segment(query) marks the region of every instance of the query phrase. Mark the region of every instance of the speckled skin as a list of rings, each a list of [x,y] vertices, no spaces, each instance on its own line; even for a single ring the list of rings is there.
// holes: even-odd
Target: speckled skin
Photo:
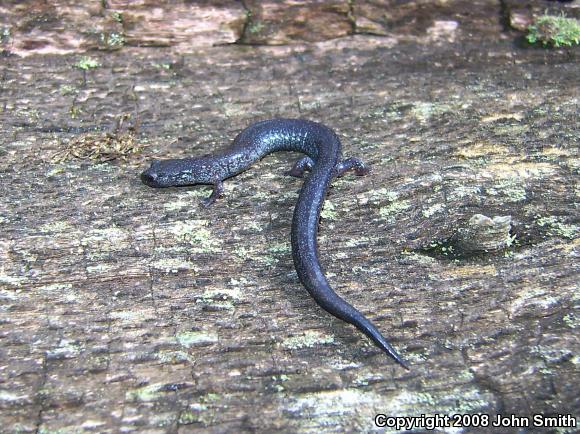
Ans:
[[[406,364],[371,322],[352,306],[336,294],[329,284],[320,266],[317,239],[319,216],[329,186],[334,177],[340,176],[348,170],[353,169],[357,175],[365,175],[369,171],[360,160],[353,158],[342,160],[340,140],[332,130],[321,124],[301,119],[273,119],[252,124],[238,135],[229,149],[214,156],[197,158],[156,161],[141,176],[142,182],[153,187],[163,187],[202,184],[214,184],[214,192],[204,203],[207,207],[222,195],[222,181],[247,169],[255,162],[274,151],[296,151],[307,155],[298,161],[288,174],[301,177],[306,169],[312,170],[302,186],[294,213],[291,234],[292,254],[298,277],[310,294],[323,309],[340,319],[354,325],[401,365],[407,369]]]

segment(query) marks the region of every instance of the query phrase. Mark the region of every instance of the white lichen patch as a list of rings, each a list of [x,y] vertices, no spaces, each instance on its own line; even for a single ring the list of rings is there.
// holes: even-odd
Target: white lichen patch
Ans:
[[[522,311],[537,310],[542,312],[551,307],[558,304],[558,299],[550,294],[549,289],[538,287],[528,287],[522,289],[512,301],[507,303],[507,307],[512,316],[521,315]]]
[[[431,256],[425,255],[410,251],[402,251],[401,254],[404,255],[405,259],[408,259],[424,265],[437,263],[437,260]]]
[[[56,348],[51,349],[47,351],[47,357],[51,358],[60,359],[68,359],[77,357],[81,353],[82,349],[81,345],[78,342],[66,339],[61,339]]]
[[[183,331],[185,332],[180,332],[175,335],[177,341],[182,347],[186,348],[190,348],[196,346],[204,346],[218,342],[218,336],[216,332],[210,331]]]
[[[481,266],[467,265],[465,266],[459,266],[441,271],[440,275],[444,277],[457,278],[461,278],[477,276],[485,275],[490,276],[497,276],[497,268],[493,265]]]
[[[102,263],[104,264],[99,264],[92,266],[87,266],[86,269],[87,273],[92,274],[105,273],[109,271],[114,268],[112,265],[106,264]]]
[[[294,349],[307,348],[334,343],[334,338],[333,336],[314,331],[307,331],[302,335],[298,336],[294,336],[287,338],[282,342],[282,346],[287,349]]]
[[[355,238],[351,238],[344,241],[344,245],[345,247],[354,248],[359,246],[369,244],[367,243],[371,242],[371,237],[365,236],[360,236],[362,237]]]
[[[438,203],[433,205],[428,208],[423,210],[422,213],[424,217],[428,218],[439,212],[441,212],[446,208],[445,204]]]
[[[316,417],[318,423],[323,423],[324,419],[347,414],[352,414],[362,412],[372,414],[374,408],[379,408],[384,399],[379,394],[355,389],[343,389],[343,390],[319,392],[306,394],[296,399],[295,402],[288,406],[288,411],[293,412],[303,417]],[[338,421],[334,419],[328,420],[337,424]],[[359,414],[359,417],[364,416]]]
[[[335,369],[340,370],[342,370],[355,369],[360,367],[360,363],[357,363],[353,361],[348,361],[341,358],[336,358],[330,362],[330,366]]]
[[[485,116],[480,119],[482,123],[489,123],[494,122],[500,120],[504,121],[509,120],[521,121],[524,117],[523,113],[517,112],[513,113],[495,113]]]
[[[0,301],[5,302],[18,300],[21,295],[24,293],[20,290],[8,290],[1,288],[0,289]],[[4,311],[2,310],[8,309],[8,305],[6,303],[2,303],[1,305],[0,303],[0,310]]]
[[[188,200],[183,198],[179,198],[176,200],[170,201],[163,204],[165,211],[169,212],[173,212],[178,211],[182,209],[192,207],[192,203],[191,200]]]
[[[541,155],[545,156],[548,160],[558,161],[564,157],[572,157],[576,155],[571,149],[551,146],[545,146],[541,151]]]
[[[29,395],[23,395],[10,392],[6,390],[1,390],[0,393],[0,403],[4,402],[7,405],[14,405],[22,401],[24,404],[24,401],[30,398]]]
[[[482,169],[479,174],[482,178],[494,178],[498,179],[519,178],[523,180],[534,178],[542,178],[555,176],[558,170],[559,170],[557,165],[551,163],[537,162],[522,162],[513,157],[513,161],[507,161],[489,164]]]
[[[455,41],[457,34],[457,30],[459,26],[459,22],[452,20],[434,20],[432,25],[428,28],[427,28],[426,32],[430,39],[435,40],[440,40],[442,39],[451,42]]]
[[[241,290],[237,288],[225,288],[221,289],[205,290],[200,297],[201,299],[218,301],[221,300],[229,300],[227,299],[239,300],[243,298]]]
[[[3,273],[4,272],[0,272],[0,283],[3,284],[16,287],[21,287],[23,283],[27,281],[26,277],[8,275]]]
[[[150,265],[153,268],[161,271],[167,273],[176,273],[183,270],[190,270],[197,271],[197,269],[192,262],[184,259],[176,258],[163,258],[151,262]]]
[[[138,324],[148,320],[156,319],[156,315],[153,309],[149,309],[129,310],[122,310],[114,311],[110,313],[110,318],[114,321],[118,321],[122,322],[124,326],[132,324]]]
[[[288,406],[287,410],[294,413],[299,417],[304,429],[313,428],[312,421],[316,421],[316,426],[340,427],[346,417],[350,424],[354,421],[364,427],[378,413],[390,415],[405,416],[444,414],[449,415],[470,412],[486,412],[494,405],[492,396],[473,388],[459,390],[456,394],[443,391],[416,393],[403,390],[393,393],[379,393],[357,389],[347,389],[304,394]],[[399,432],[392,429],[387,429],[386,433]]]
[[[490,406],[490,401],[487,395],[474,388],[472,389],[458,391],[456,395],[445,392],[434,392],[430,393],[424,392],[415,393],[406,391],[401,391],[385,403],[387,414],[407,415],[416,414],[428,414],[441,413],[449,415],[459,413],[483,411]]]
[[[102,247],[105,245],[109,247],[120,244],[128,239],[128,235],[127,232],[120,228],[116,227],[111,227],[107,228],[90,230],[85,237],[82,238],[81,245],[95,247]]]
[[[51,292],[58,291],[68,290],[72,288],[73,286],[72,284],[68,283],[54,283],[56,284],[52,284],[40,286],[37,289],[41,291]]]

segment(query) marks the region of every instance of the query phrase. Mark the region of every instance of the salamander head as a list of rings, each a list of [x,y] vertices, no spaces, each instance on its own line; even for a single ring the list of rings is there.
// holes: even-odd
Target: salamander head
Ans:
[[[151,187],[160,188],[165,187],[212,183],[211,178],[211,173],[209,173],[207,164],[202,157],[197,159],[175,159],[159,161],[154,159],[150,167],[141,174],[141,179],[143,183]]]

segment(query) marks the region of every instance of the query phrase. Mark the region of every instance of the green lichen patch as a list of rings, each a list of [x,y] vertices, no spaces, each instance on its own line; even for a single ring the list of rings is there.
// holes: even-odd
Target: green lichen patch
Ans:
[[[375,203],[379,203],[384,200],[392,202],[398,199],[399,195],[398,193],[393,191],[386,188],[382,188],[370,191],[370,195],[369,196],[368,201]]]
[[[578,234],[579,229],[577,225],[569,224],[562,223],[558,217],[554,216],[540,217],[542,216],[536,216],[536,224],[542,227],[547,229],[548,235],[553,236],[558,236],[569,239],[574,239]]]
[[[425,122],[429,120],[433,117],[443,114],[452,110],[451,106],[444,104],[437,104],[429,102],[417,102],[412,109],[411,112],[420,122]]]
[[[99,48],[105,50],[118,50],[122,48],[126,44],[126,40],[124,34],[120,32],[104,32],[99,35]]]
[[[78,88],[70,84],[64,84],[60,86],[59,90],[60,94],[64,96],[68,95],[72,95],[77,93],[78,92]]]
[[[243,294],[240,288],[222,288],[221,289],[205,290],[200,298],[206,300],[222,301],[229,300],[239,300],[243,298]],[[240,280],[242,282],[247,283],[246,279],[242,277]],[[232,282],[240,283],[237,280],[231,279]]]
[[[477,186],[465,185],[461,185],[456,188],[452,190],[448,193],[448,197],[450,201],[452,201],[464,198],[473,198],[478,197],[481,193],[481,187]]]
[[[251,22],[248,26],[248,32],[251,33],[259,33],[266,28],[266,26],[263,22],[259,21],[253,21],[255,22]]]
[[[187,410],[182,411],[179,416],[179,425],[190,425],[196,423],[205,423],[209,422],[206,415],[208,408],[205,404],[196,403],[190,405]]]
[[[210,230],[206,226],[208,225],[208,221],[204,220],[191,220],[187,222],[176,222],[168,229],[172,234],[178,238],[192,245],[190,251],[194,253],[206,253],[219,252],[222,241],[214,237]]]
[[[279,243],[273,244],[268,247],[268,252],[274,255],[285,255],[290,253],[291,249],[290,244],[287,242],[281,242]]]
[[[546,345],[538,345],[530,348],[530,353],[538,355],[548,363],[552,364],[561,362],[568,359],[572,357],[572,350],[567,348],[556,348]]]
[[[74,65],[75,67],[84,71],[87,71],[93,69],[99,68],[101,65],[97,59],[86,56],[84,56]]]
[[[564,324],[570,328],[574,329],[576,328],[580,328],[580,318],[578,318],[572,311],[571,313],[564,316],[563,319]]]
[[[430,256],[437,257],[457,258],[459,255],[456,249],[454,241],[455,240],[449,239],[445,240],[435,240],[426,245],[420,251]]]
[[[173,66],[173,64],[169,62],[155,63],[156,62],[152,63],[152,65],[153,67],[159,69],[170,70]]]
[[[410,208],[411,206],[411,202],[407,200],[401,200],[395,199],[399,196],[394,194],[393,198],[389,204],[384,205],[379,208],[379,214],[381,218],[385,219],[390,222],[394,221],[396,215]]]
[[[527,41],[531,44],[540,44],[545,47],[551,47],[571,46],[580,44],[580,21],[576,19],[559,16],[544,15],[536,19],[528,28]]]
[[[196,346],[206,346],[218,342],[218,337],[217,333],[213,332],[199,331],[186,331],[184,332],[180,332],[175,335],[177,342],[182,346],[186,348],[190,348]]]
[[[117,11],[113,11],[111,12],[111,16],[116,22],[121,23],[123,23],[124,22],[124,18],[122,13]]]
[[[48,222],[40,226],[39,229],[44,232],[52,233],[56,233],[69,232],[73,230],[73,226],[69,223],[61,220],[61,221]],[[48,172],[46,176],[49,176]]]
[[[157,358],[161,363],[168,364],[176,364],[188,362],[193,362],[193,360],[186,351],[170,351],[164,350],[166,351],[160,351],[156,354]]]
[[[519,202],[525,200],[527,197],[526,191],[524,186],[518,178],[509,178],[507,179],[501,180],[495,183],[493,187],[486,188],[486,192],[490,195],[494,196],[499,195],[503,197],[506,202]]]
[[[215,309],[226,310],[230,310],[235,308],[235,303],[243,298],[242,292],[239,288],[235,287],[233,288],[228,288],[205,290],[201,296],[196,299],[196,303],[205,304],[203,305],[211,306]],[[239,284],[241,283],[232,278],[231,280],[233,284]],[[247,283],[246,279],[242,278],[240,280]]]
[[[286,339],[282,342],[282,346],[287,349],[296,349],[314,347],[314,346],[330,344],[334,342],[334,337],[332,336],[313,331],[306,331],[303,335],[299,336],[293,336]]]
[[[0,45],[4,45],[5,44],[10,40],[11,36],[11,32],[10,28],[6,27],[0,27]]]
[[[332,220],[336,220],[337,216],[336,209],[335,205],[329,200],[326,200],[323,205],[323,210],[322,208],[321,216],[323,219]]]
[[[142,387],[126,392],[126,399],[129,401],[136,401],[143,402],[154,401],[163,395],[165,383],[156,383]]]

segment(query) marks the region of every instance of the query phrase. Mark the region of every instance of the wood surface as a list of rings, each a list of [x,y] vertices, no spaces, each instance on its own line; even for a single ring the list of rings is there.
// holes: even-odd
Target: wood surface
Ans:
[[[180,49],[125,46],[119,49],[21,54],[27,48],[14,40],[6,46],[0,65],[0,426],[2,432],[66,433],[71,432],[373,432],[375,415],[406,416],[473,413],[531,415],[578,414],[578,184],[579,114],[578,48],[549,50],[517,44],[517,34],[501,30],[497,14],[484,38],[483,26],[472,36],[466,21],[457,26],[432,24],[442,32],[373,35],[350,32],[337,39],[297,43],[273,47],[224,43]],[[333,183],[321,220],[319,245],[324,267],[335,290],[369,317],[410,363],[413,369],[404,371],[352,327],[323,312],[300,285],[293,268],[289,240],[291,218],[301,181],[283,175],[298,155],[284,153],[270,156],[225,184],[225,197],[209,209],[199,203],[211,190],[205,186],[152,190],[141,183],[138,176],[152,158],[177,158],[211,153],[226,147],[238,132],[254,121],[280,116],[314,119],[334,128],[342,139],[345,156],[358,156],[373,168],[367,177],[346,176]],[[353,10],[329,7],[335,13],[353,14]]]

